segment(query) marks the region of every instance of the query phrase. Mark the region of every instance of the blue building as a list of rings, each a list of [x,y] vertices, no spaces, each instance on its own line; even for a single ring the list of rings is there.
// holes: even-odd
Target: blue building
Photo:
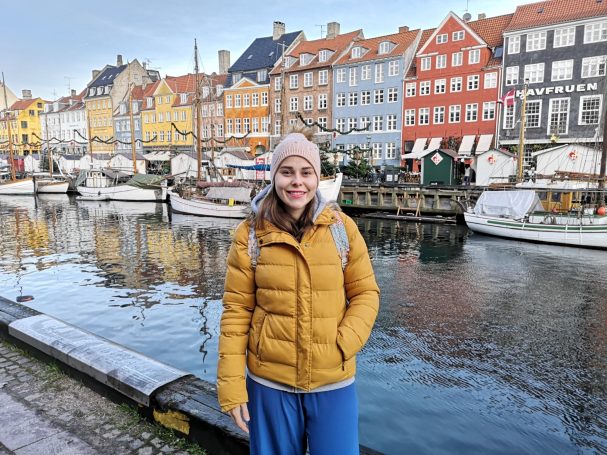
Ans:
[[[143,149],[142,139],[141,116],[141,110],[143,99],[143,91],[141,86],[136,86],[132,88],[131,95],[119,103],[118,107],[114,112],[113,116],[115,137],[119,142],[116,143],[116,150],[118,153],[123,152],[131,153],[132,150],[130,142],[132,137],[134,137],[137,153],[142,153]],[[133,123],[131,126],[131,114],[129,109],[132,109]],[[131,101],[131,106],[129,106],[129,98]]]
[[[368,160],[376,168],[400,165],[402,136],[403,86],[403,79],[413,61],[421,35],[421,30],[409,31],[408,27],[400,27],[399,33],[356,41],[344,55],[333,65],[333,126],[343,133],[337,134],[333,141],[333,147],[342,150],[358,148],[369,151]],[[365,131],[352,131],[365,128]],[[346,154],[344,162],[349,160]]]

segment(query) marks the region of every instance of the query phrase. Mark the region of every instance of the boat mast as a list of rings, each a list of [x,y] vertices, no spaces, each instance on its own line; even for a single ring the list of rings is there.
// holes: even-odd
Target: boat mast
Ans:
[[[2,71],[2,80],[4,96],[5,108],[6,108],[5,113],[5,119],[7,123],[8,129],[9,160],[11,171],[11,179],[12,181],[16,180],[15,166],[13,154],[13,149],[11,127],[11,120],[9,114],[6,89],[4,74]]]
[[[45,126],[46,138],[47,152],[49,163],[49,174],[52,180],[53,174],[53,163],[52,152],[50,146],[49,138],[48,125],[48,112],[45,116]]]
[[[606,93],[603,97],[603,114],[602,118],[603,124],[603,129],[602,133],[603,137],[601,158],[598,185],[598,190],[605,190],[605,182],[607,163],[607,90]],[[604,82],[607,86],[607,77]]]
[[[523,168],[525,132],[526,112],[527,84],[528,86],[527,80],[525,80],[523,88],[520,125],[519,136],[518,154],[517,175],[517,182],[523,182]]]
[[[197,161],[197,179],[198,181],[202,180],[202,172],[201,165],[202,161],[201,138],[201,108],[200,89],[199,74],[198,55],[197,40],[195,39],[194,55],[195,63],[195,103],[196,125],[196,139]]]
[[[132,93],[133,87],[130,87],[129,92],[129,108],[128,106],[130,117],[130,127],[131,143],[131,147],[133,163],[133,169],[135,175],[137,173],[136,158],[136,143],[134,135],[134,127],[133,110]]]
[[[286,89],[285,72],[286,63],[285,62],[285,49],[286,45],[283,41],[277,45],[281,46],[281,66],[280,81],[281,79],[280,98],[280,135],[283,136],[285,135],[284,125],[286,106],[284,105],[285,93]]]

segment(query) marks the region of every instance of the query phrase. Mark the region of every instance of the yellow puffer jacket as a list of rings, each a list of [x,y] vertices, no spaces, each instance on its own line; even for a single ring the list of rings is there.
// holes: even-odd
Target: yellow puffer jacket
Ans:
[[[248,251],[249,221],[239,224],[229,254],[221,323],[217,386],[219,400],[222,410],[227,411],[248,400],[245,382],[245,364],[254,375],[308,391],[321,386],[345,380],[356,373],[355,355],[366,343],[377,315],[379,304],[379,292],[365,243],[353,220],[341,212],[350,244],[348,263],[344,271],[329,226],[336,221],[334,210],[325,207],[300,242],[291,235],[266,222],[266,228],[257,231],[260,254],[254,271]]]

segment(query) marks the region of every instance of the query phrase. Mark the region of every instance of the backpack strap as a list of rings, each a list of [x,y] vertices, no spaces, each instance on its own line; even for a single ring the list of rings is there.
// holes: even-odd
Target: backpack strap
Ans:
[[[333,210],[336,220],[334,223],[329,226],[334,242],[341,259],[342,271],[345,270],[348,263],[349,248],[349,241],[344,223],[342,218],[337,210]],[[255,228],[255,223],[251,222],[249,229],[248,244],[248,252],[251,262],[251,266],[255,271],[258,258],[260,254],[260,250]]]

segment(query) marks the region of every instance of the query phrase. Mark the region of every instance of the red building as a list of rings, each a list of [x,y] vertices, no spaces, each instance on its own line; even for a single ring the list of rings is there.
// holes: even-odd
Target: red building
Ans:
[[[427,151],[442,148],[457,150],[461,156],[470,156],[474,150],[480,151],[489,149],[493,142],[496,128],[497,104],[501,79],[501,67],[503,51],[503,31],[509,24],[512,14],[489,18],[480,15],[477,21],[464,20],[451,12],[436,29],[424,31],[413,66],[404,79],[403,126],[403,148],[410,159]]]

